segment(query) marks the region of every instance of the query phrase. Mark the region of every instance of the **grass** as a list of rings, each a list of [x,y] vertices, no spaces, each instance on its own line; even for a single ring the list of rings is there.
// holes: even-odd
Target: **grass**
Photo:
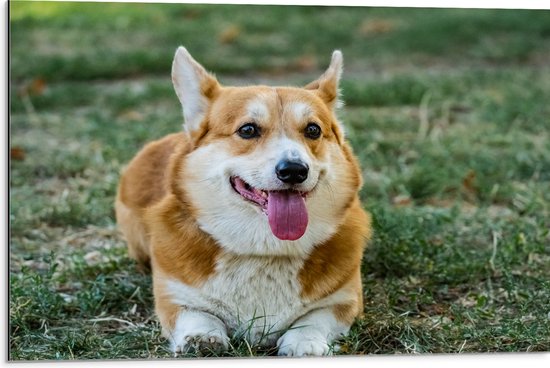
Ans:
[[[342,84],[346,107],[339,113],[346,124],[348,137],[361,161],[365,183],[361,194],[364,204],[373,213],[375,236],[365,253],[363,265],[365,304],[364,317],[340,343],[338,354],[452,353],[550,350],[550,106],[550,69],[545,62],[550,55],[550,11],[183,5],[10,2],[11,51],[10,120],[10,360],[171,358],[154,315],[150,276],[138,271],[130,259],[114,224],[113,202],[120,169],[145,142],[180,129],[182,117],[169,77],[171,59],[177,45],[183,44],[224,82],[286,84],[301,84],[319,74],[328,62],[332,49],[341,48],[347,65]],[[234,338],[226,356],[261,356],[273,354]]]

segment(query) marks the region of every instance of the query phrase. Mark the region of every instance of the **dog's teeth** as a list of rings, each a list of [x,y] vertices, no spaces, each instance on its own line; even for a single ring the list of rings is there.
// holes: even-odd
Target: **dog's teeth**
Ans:
[[[254,189],[254,194],[255,194],[261,197],[266,198],[267,196],[267,194],[263,191],[259,189],[255,188]]]

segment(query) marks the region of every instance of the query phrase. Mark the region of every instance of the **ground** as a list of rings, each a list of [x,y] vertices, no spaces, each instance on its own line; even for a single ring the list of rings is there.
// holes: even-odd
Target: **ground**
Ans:
[[[178,5],[10,2],[10,260],[10,360],[158,358],[172,357],[153,312],[150,276],[135,268],[115,227],[113,201],[120,170],[144,143],[182,128],[181,108],[170,83],[170,63],[177,46],[182,44],[223,83],[305,84],[323,71],[334,48],[343,50],[345,65],[342,87],[345,106],[340,112],[348,137],[362,164],[364,183],[360,198],[373,216],[375,234],[366,251],[362,265],[365,301],[364,317],[353,326],[349,336],[339,341],[339,354],[459,353],[550,350],[550,49],[550,11]],[[273,354],[233,338],[231,349],[224,356],[259,356]]]

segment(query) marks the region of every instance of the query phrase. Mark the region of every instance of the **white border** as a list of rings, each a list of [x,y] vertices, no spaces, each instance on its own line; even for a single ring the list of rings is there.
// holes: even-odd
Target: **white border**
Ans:
[[[456,355],[458,354],[413,356],[393,355],[376,355],[329,358],[287,359],[278,359],[266,358],[262,359],[240,358],[173,360],[162,361],[156,360],[131,360],[56,362],[10,363],[16,366],[27,367],[51,367],[59,365],[66,367],[95,367],[98,363],[103,367],[138,367],[155,366],[180,368],[185,367],[220,367],[228,368],[259,367],[285,367],[297,365],[307,367],[321,368],[342,365],[349,367],[373,367],[442,368],[487,366],[527,366],[531,368],[550,367],[550,353],[506,353],[492,354],[484,353],[480,354]],[[550,1],[532,0],[391,0],[384,1],[378,0],[344,0],[336,1],[332,0],[266,1],[239,0],[227,1],[212,0],[206,1],[182,1],[172,0],[156,1],[134,0],[92,0],[98,2],[140,2],[177,3],[226,4],[250,4],[353,6],[392,7],[460,8],[534,9],[550,9]],[[1,34],[1,43],[6,53],[0,75],[4,93],[1,104],[3,116],[8,116],[8,75],[7,71],[8,49],[7,39],[8,15],[8,2],[4,0]],[[8,314],[7,307],[10,303],[5,299],[5,303],[1,303],[5,329],[0,341],[4,349],[3,362],[7,361]],[[5,175],[1,183],[3,192],[7,195],[8,183],[8,146],[1,150],[0,161]],[[6,206],[0,217],[0,234],[8,238],[7,228],[9,211],[6,198]],[[8,273],[7,258],[1,267],[5,267],[1,281],[4,294],[7,299]],[[1,132],[2,143],[7,145],[7,130],[8,120]],[[4,252],[9,252],[9,238]],[[72,0],[76,1],[92,1],[90,0]]]
[[[293,367],[297,365],[301,367],[328,368],[340,367],[383,368],[453,368],[457,367],[465,368],[496,366],[500,368],[509,366],[518,367],[541,368],[550,366],[550,353],[525,353],[521,354],[511,353],[492,354],[485,353],[483,354],[457,354],[435,355],[375,355],[343,357],[307,358],[244,358],[190,359],[168,360],[163,361],[155,360],[145,360],[135,361],[127,360],[105,361],[54,362],[12,363],[18,366],[25,366],[39,368],[50,368],[60,364],[63,367],[94,367],[98,364],[103,367],[147,367],[152,365],[164,368],[209,367],[238,368],[252,368]]]

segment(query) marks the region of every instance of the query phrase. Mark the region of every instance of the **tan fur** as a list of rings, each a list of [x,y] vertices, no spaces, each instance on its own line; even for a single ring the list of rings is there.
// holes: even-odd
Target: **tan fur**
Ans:
[[[190,152],[215,142],[222,142],[233,156],[249,154],[273,137],[284,133],[290,138],[301,143],[313,157],[320,158],[340,150],[344,160],[332,164],[342,166],[349,177],[338,190],[346,193],[347,199],[338,215],[341,220],[336,232],[330,239],[316,246],[305,260],[298,274],[302,300],[317,301],[339,290],[349,290],[354,300],[333,306],[334,317],[348,325],[362,312],[362,296],[360,267],[364,245],[371,235],[370,216],[362,208],[357,194],[361,184],[361,175],[357,161],[345,139],[333,113],[337,98],[334,83],[321,78],[304,88],[255,86],[251,87],[223,87],[210,75],[201,86],[202,93],[210,101],[201,126],[191,132],[172,134],[146,145],[129,164],[121,176],[115,207],[118,225],[127,239],[130,256],[145,264],[152,264],[156,311],[166,334],[173,330],[178,313],[183,309],[171,301],[165,280],[169,278],[197,288],[215,274],[217,261],[227,252],[207,233],[199,228],[197,221],[198,214],[184,186],[185,180],[194,173],[189,171],[188,159]],[[257,121],[263,135],[257,140],[243,140],[234,133],[247,118],[246,102],[256,98],[264,102],[270,116],[283,123],[275,124],[270,121]],[[312,140],[302,136],[308,121],[296,121],[284,108],[293,102],[307,103],[315,113],[313,120],[320,124],[323,134],[322,139]]]
[[[188,140],[187,136],[182,133],[169,135],[159,140],[150,143],[134,157],[122,174],[119,185],[115,205],[117,223],[124,234],[128,243],[130,256],[143,264],[148,264],[150,257],[147,224],[143,219],[143,210],[163,198],[167,194],[168,176],[166,172],[170,157],[178,144],[183,145],[187,144]]]
[[[170,295],[164,284],[160,278],[158,277],[153,278],[153,290],[155,298],[155,310],[160,323],[163,327],[162,332],[163,335],[168,338],[168,336],[173,330],[178,314],[182,311],[182,307],[173,303]]]
[[[152,242],[154,246],[152,250],[153,268],[165,271],[171,276],[191,286],[199,286],[214,270],[215,260],[220,252],[220,248],[210,236],[199,229],[190,213],[187,205],[170,194],[162,201],[148,210],[146,216],[146,220],[151,230]]]
[[[348,211],[346,220],[331,239],[325,243],[318,246],[306,261],[300,273],[300,281],[302,285],[302,296],[314,300],[319,299],[332,293],[353,278],[360,265],[365,240],[370,236],[370,230],[366,225],[370,220],[366,213],[359,206],[359,201],[355,199],[354,204]]]

